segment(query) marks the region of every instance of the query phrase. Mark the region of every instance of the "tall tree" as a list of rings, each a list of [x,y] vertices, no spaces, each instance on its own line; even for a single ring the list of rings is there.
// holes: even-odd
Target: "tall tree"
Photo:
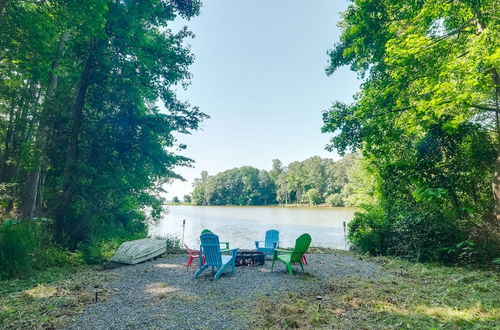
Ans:
[[[454,244],[467,237],[472,221],[477,226],[492,218],[487,214],[494,209],[497,231],[500,206],[498,196],[498,157],[492,157],[493,148],[499,153],[498,107],[499,33],[498,2],[494,0],[437,2],[433,1],[400,2],[391,0],[357,0],[343,14],[341,39],[330,53],[330,64],[326,73],[331,74],[342,65],[349,65],[365,79],[354,103],[349,105],[336,102],[331,110],[324,112],[324,132],[337,132],[328,148],[342,151],[361,148],[364,156],[374,165],[381,180],[379,185],[383,198],[379,204],[389,222],[401,224],[412,215],[426,221],[427,230],[438,230],[434,224],[441,218],[446,218],[454,233],[463,232],[445,242],[441,240],[431,244]],[[418,250],[419,243],[407,249]],[[485,184],[487,176],[490,180],[489,189]],[[491,194],[491,176],[494,190]],[[489,198],[485,192],[490,189]]]

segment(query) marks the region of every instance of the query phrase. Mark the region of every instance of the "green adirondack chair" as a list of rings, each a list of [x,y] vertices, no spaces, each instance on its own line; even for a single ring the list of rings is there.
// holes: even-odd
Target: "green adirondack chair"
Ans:
[[[310,245],[312,239],[309,234],[305,233],[296,239],[295,247],[289,250],[279,249],[275,249],[274,252],[271,271],[273,271],[274,264],[276,260],[282,262],[287,268],[290,275],[292,275],[292,266],[294,263],[298,263],[304,272],[303,261],[302,257],[305,253]]]

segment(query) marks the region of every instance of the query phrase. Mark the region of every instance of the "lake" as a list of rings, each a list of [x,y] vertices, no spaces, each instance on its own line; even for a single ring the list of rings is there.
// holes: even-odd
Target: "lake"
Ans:
[[[231,248],[251,249],[255,248],[254,240],[264,240],[266,231],[270,229],[280,230],[280,247],[293,247],[297,237],[304,233],[309,233],[312,237],[312,246],[340,249],[347,249],[344,235],[343,222],[347,223],[353,218],[354,208],[314,208],[263,206],[179,206],[169,205],[167,209],[167,214],[157,223],[150,226],[149,231],[150,235],[182,237],[182,219],[186,220],[184,235],[184,241],[190,248],[198,248],[200,232],[204,229],[210,229],[219,236],[221,241],[227,241],[231,243]]]

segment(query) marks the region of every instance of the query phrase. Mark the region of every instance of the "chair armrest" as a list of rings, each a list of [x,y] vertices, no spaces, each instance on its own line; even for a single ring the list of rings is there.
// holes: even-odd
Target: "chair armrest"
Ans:
[[[255,241],[255,245],[258,250],[259,247],[259,243],[263,242],[265,241]]]
[[[224,249],[229,249],[229,242],[219,242],[221,245],[225,245],[227,247]]]
[[[221,253],[224,253],[231,252],[232,256],[233,257],[235,258],[238,252],[239,248],[234,248],[232,249],[227,249],[221,250]]]
[[[274,253],[277,254],[279,253],[277,252],[286,253],[292,253],[293,251],[282,249],[274,249]]]

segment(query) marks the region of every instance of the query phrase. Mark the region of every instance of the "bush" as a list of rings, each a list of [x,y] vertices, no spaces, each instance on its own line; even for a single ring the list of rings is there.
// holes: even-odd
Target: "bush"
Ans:
[[[307,190],[306,195],[307,199],[310,205],[316,205],[322,202],[321,194],[320,194],[318,189],[314,188]]]
[[[34,259],[35,255],[40,249],[43,238],[42,237],[43,232],[40,228],[40,224],[32,223],[18,223],[14,224],[0,224],[0,278],[18,277],[31,271],[34,265]]]
[[[22,277],[30,274],[35,270],[39,270],[55,266],[75,266],[83,263],[83,257],[81,253],[75,253],[64,250],[53,244],[51,238],[50,231],[47,223],[38,223],[28,222],[26,223],[0,224],[0,278],[4,279],[15,277]]]
[[[356,212],[353,220],[348,225],[349,230],[348,235],[349,241],[363,254],[368,253],[374,255],[383,254],[385,251],[382,240],[383,235],[387,233],[387,229],[383,212],[380,208],[372,207],[363,213]]]
[[[330,206],[335,207],[340,206],[344,206],[344,202],[343,198],[341,194],[330,194],[326,199],[326,203]]]

